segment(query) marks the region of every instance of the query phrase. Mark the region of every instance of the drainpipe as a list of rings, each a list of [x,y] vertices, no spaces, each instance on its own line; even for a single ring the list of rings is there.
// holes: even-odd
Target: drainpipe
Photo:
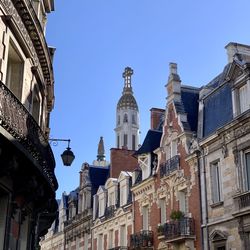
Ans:
[[[205,159],[205,155],[204,150],[202,147],[202,151],[201,158],[202,156],[203,173],[204,188],[204,192],[205,200],[204,198],[205,206],[205,222],[206,238],[206,242],[207,250],[210,250],[209,238],[208,223],[208,212],[207,195],[207,189],[206,174]]]
[[[201,157],[201,153],[198,149],[196,153],[198,168],[198,179],[199,195],[199,199],[200,203],[199,201],[200,211],[200,225],[202,225],[202,205],[201,201],[202,197],[201,192],[201,174],[200,169],[201,165],[200,163]],[[203,230],[200,226],[201,240],[201,249],[204,249],[204,239]]]

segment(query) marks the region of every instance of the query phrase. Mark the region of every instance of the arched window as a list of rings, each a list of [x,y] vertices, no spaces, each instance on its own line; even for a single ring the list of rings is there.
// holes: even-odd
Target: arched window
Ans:
[[[135,114],[132,114],[132,124],[136,124],[136,121]]]
[[[123,122],[126,123],[128,122],[128,115],[126,114],[124,114]]]
[[[118,125],[120,125],[120,115],[118,115],[117,122]]]

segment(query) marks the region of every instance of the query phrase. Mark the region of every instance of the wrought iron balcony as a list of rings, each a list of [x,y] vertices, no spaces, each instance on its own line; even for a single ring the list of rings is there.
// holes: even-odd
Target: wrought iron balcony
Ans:
[[[164,224],[162,229],[162,233],[167,241],[175,241],[180,240],[184,238],[188,238],[196,236],[195,235],[195,228],[194,219],[192,218],[182,218],[182,219],[174,221],[167,223]]]
[[[240,193],[239,193],[235,196],[234,197],[235,207],[235,211],[233,213],[234,216],[240,216],[247,213],[248,215],[250,212],[250,191],[246,191],[248,192]]]
[[[167,176],[173,172],[174,171],[179,169],[179,165],[180,159],[179,155],[176,155],[174,156],[165,162],[160,164],[160,176],[161,178],[165,176]]]
[[[107,219],[108,219],[113,217],[116,209],[116,206],[114,205],[110,205],[112,206],[106,207],[104,215],[106,220]]]
[[[137,248],[144,248],[153,247],[153,233],[152,231],[144,230],[143,231],[133,234],[130,237],[130,246],[132,249]]]
[[[54,173],[55,163],[54,156],[49,144],[48,145],[47,140],[41,129],[32,116],[26,109],[23,105],[9,89],[0,81],[0,126],[13,136],[13,138],[21,144],[25,152],[29,153],[30,156],[36,164],[35,165],[48,182],[53,191],[57,190],[58,184]]]
[[[250,192],[246,193],[245,193],[241,195],[238,197],[238,201],[239,209],[242,209],[248,207],[250,208]]]

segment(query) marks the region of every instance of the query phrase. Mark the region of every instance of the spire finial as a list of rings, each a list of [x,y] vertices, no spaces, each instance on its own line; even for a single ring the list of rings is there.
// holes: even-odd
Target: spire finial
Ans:
[[[126,92],[130,92],[131,94],[132,90],[131,81],[131,76],[133,75],[133,71],[132,68],[128,67],[126,67],[124,71],[122,77],[123,75],[124,80],[124,84],[123,95]]]
[[[104,161],[105,159],[105,154],[104,145],[103,138],[101,135],[100,140],[98,146],[98,150],[97,161]]]

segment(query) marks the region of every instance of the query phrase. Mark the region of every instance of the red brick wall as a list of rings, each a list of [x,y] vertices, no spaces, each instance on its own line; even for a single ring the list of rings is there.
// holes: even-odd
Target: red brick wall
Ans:
[[[132,233],[132,225],[131,225],[127,227],[127,244],[129,247],[130,243],[130,236]]]
[[[139,206],[139,205],[138,201],[133,202],[135,203],[134,206],[134,233],[135,233],[139,232],[142,228],[142,217],[140,213]]]
[[[136,152],[132,150],[123,149],[111,148],[110,159],[110,177],[114,178],[118,178],[119,176],[121,171],[133,171],[136,167],[138,163],[137,162],[137,158],[132,155]]]
[[[151,110],[150,108],[151,116],[151,121],[150,128],[153,129],[157,129],[158,126],[160,121],[161,116],[165,113],[165,110],[163,109],[156,108],[152,108]]]
[[[108,245],[107,240],[107,234],[105,234],[104,237],[104,250],[107,250],[107,245],[108,247],[107,243]]]

